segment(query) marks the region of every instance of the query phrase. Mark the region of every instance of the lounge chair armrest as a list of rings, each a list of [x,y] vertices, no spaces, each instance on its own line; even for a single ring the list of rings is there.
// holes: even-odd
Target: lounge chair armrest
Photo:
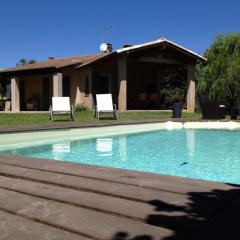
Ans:
[[[114,110],[113,113],[114,119],[117,119],[117,105],[116,104],[112,105],[114,106]]]
[[[97,116],[97,105],[94,105],[94,118],[98,117]]]
[[[71,105],[71,119],[74,120],[75,106],[73,105]]]
[[[52,106],[50,104],[49,111],[49,120],[52,120],[53,115]]]

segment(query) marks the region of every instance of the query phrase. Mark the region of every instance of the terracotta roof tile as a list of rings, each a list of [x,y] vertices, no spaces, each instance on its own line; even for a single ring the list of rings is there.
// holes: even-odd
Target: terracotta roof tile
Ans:
[[[69,66],[76,65],[85,65],[91,62],[93,62],[104,57],[110,54],[104,53],[100,53],[98,54],[88,55],[73,57],[61,58],[51,59],[45,60],[47,61],[38,62],[31,64],[27,64],[23,66],[11,68],[0,70],[0,73],[14,72],[31,70],[44,69],[51,68],[55,68],[57,69]]]

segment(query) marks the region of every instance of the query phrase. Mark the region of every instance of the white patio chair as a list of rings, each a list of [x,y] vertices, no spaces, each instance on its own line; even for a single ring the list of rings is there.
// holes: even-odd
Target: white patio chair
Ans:
[[[113,104],[112,98],[112,94],[97,94],[96,97],[96,103],[97,105],[95,107],[95,118],[96,116],[99,120],[100,114],[101,113],[109,113],[113,115],[114,119],[117,119],[117,115],[116,104]]]
[[[74,120],[74,107],[70,105],[70,98],[68,97],[52,97],[52,104],[49,109],[49,120],[52,120],[53,118],[53,116],[60,115],[69,115],[71,116],[71,120]]]

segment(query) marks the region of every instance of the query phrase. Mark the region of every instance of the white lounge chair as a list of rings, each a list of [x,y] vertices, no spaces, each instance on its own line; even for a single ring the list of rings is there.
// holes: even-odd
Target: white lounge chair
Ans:
[[[109,113],[113,115],[114,119],[118,118],[117,117],[117,115],[116,104],[113,104],[112,97],[112,95],[110,94],[96,94],[96,103],[97,105],[95,107],[95,118],[96,116],[99,120],[100,114],[101,113]]]
[[[50,106],[49,113],[49,120],[52,120],[54,115],[69,115],[71,116],[71,120],[74,120],[74,107],[70,105],[70,98],[68,97],[52,97],[52,106]]]
[[[96,147],[97,155],[104,156],[111,156],[112,154],[113,143],[113,139],[111,138],[97,138],[96,143]]]

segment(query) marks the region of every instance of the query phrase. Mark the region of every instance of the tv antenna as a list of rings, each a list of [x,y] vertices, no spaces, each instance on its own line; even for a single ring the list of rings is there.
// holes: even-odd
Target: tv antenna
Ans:
[[[103,42],[106,42],[106,37],[108,33],[112,31],[112,25],[110,25],[103,28]]]

